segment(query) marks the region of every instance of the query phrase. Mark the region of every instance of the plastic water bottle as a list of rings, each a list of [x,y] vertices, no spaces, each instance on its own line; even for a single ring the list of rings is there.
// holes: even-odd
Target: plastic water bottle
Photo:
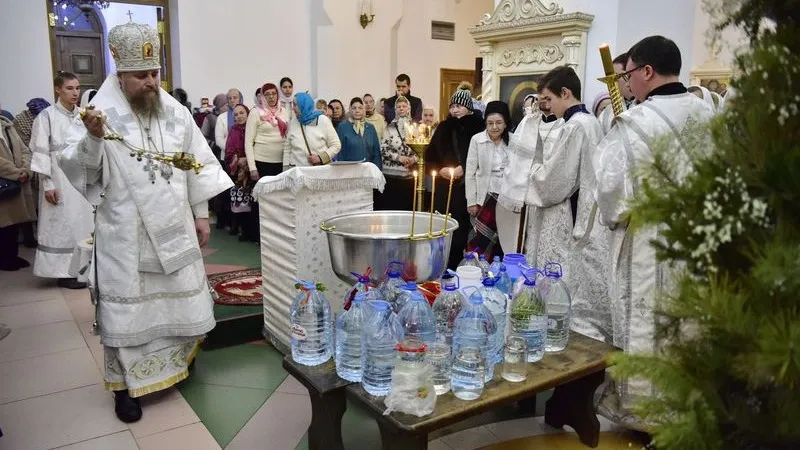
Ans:
[[[527,363],[535,362],[543,359],[547,329],[547,313],[546,304],[536,284],[535,276],[538,271],[533,269],[523,273],[524,283],[515,294],[509,307],[509,312],[511,332],[524,336],[528,342],[527,357]]]
[[[430,346],[435,342],[436,328],[436,319],[433,311],[427,300],[417,287],[416,283],[410,282],[404,288],[404,292],[397,298],[402,298],[403,305],[397,315],[399,322],[403,328],[405,339],[416,339]]]
[[[360,382],[362,377],[361,355],[362,351],[362,334],[366,315],[365,310],[366,306],[364,302],[366,295],[358,292],[353,300],[350,308],[337,318],[335,326],[335,362],[337,374],[343,379],[354,382]]]
[[[486,382],[490,381],[493,376],[493,367],[503,361],[503,348],[505,340],[505,329],[507,309],[507,296],[500,291],[496,286],[496,278],[492,278],[491,270],[488,277],[483,280],[483,286],[478,291],[484,300],[484,304],[489,311],[493,315],[496,325],[496,331],[490,337],[491,349],[489,355],[487,355],[486,376]]]
[[[489,271],[489,266],[490,266],[486,258],[485,254],[480,254],[479,257],[479,265],[483,271],[483,275],[486,276]]]
[[[368,268],[364,274],[359,274],[355,272],[350,273],[359,281],[345,294],[343,302],[343,310],[345,311],[349,310],[351,304],[355,297],[359,293],[364,293],[369,290],[371,269]]]
[[[469,266],[478,267],[482,269],[478,255],[476,252],[468,251],[464,253],[464,257],[460,263],[459,263],[458,267]]]
[[[493,262],[489,265],[488,270],[490,272],[496,276],[499,275],[501,266],[502,266],[501,258],[498,256],[494,256],[493,258]]]
[[[436,321],[436,341],[445,343],[452,346],[453,333],[454,323],[466,300],[460,291],[457,281],[457,275],[449,269],[448,273],[443,276],[441,282],[444,288],[436,298],[434,302],[433,309]]]
[[[387,271],[387,277],[380,287],[384,297],[392,306],[395,312],[400,311],[396,304],[398,297],[402,292],[402,288],[406,283],[401,277],[401,266],[397,263],[391,263]]]
[[[403,331],[389,303],[385,301],[374,300],[367,303],[371,310],[367,315],[367,319],[363,327],[361,360],[362,372],[361,384],[367,393],[376,396],[384,396],[388,394],[391,385],[395,354],[395,346],[403,340]]]
[[[562,269],[560,264],[556,263],[547,263],[545,266],[545,278],[542,282],[542,293],[546,304],[548,320],[547,336],[545,350],[547,352],[558,352],[564,350],[567,345],[569,337],[571,310],[571,297],[568,289],[562,278]]]
[[[451,372],[451,389],[456,397],[465,400],[475,400],[481,395],[486,378],[485,374],[491,364],[487,359],[491,350],[490,336],[495,333],[497,327],[494,317],[484,304],[484,299],[478,291],[472,293],[456,319],[453,341],[453,360]]]
[[[299,281],[297,286],[300,291],[294,300],[290,310],[291,336],[291,350],[294,361],[302,365],[313,366],[319,365],[329,360],[332,355],[332,316],[330,304],[321,291],[317,289],[315,283],[305,281]]]
[[[513,285],[508,273],[506,265],[501,262],[499,275],[495,286],[509,298],[511,298],[512,293],[513,289]]]

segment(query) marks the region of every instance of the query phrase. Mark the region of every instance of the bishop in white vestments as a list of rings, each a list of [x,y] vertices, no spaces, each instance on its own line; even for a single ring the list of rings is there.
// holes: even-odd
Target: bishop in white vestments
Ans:
[[[105,353],[105,380],[107,389],[114,390],[116,415],[125,422],[134,422],[142,416],[137,397],[169,387],[187,377],[188,368],[204,335],[215,326],[212,301],[200,250],[208,238],[208,200],[233,186],[187,110],[159,87],[159,36],[150,26],[131,23],[113,28],[109,34],[109,43],[119,74],[107,78],[92,101],[95,108],[86,111],[82,121],[71,127],[64,156],[67,163],[80,169],[70,181],[97,207],[94,270],[89,276],[98,303],[96,309],[97,323]],[[156,161],[152,155],[181,152],[205,165],[200,171],[184,170]],[[136,149],[145,150],[139,161],[130,154]],[[103,139],[113,133],[118,134],[118,139]]]
[[[661,291],[670,281],[669,267],[657,261],[655,251],[650,242],[659,238],[659,227],[638,230],[634,233],[628,230],[629,203],[640,188],[641,181],[638,175],[642,167],[651,163],[653,156],[650,146],[654,139],[666,136],[672,140],[671,148],[679,150],[683,147],[683,133],[688,125],[709,120],[713,113],[709,105],[688,92],[678,80],[681,67],[680,51],[674,42],[661,36],[651,36],[638,43],[630,50],[626,70],[622,75],[640,104],[617,117],[614,126],[598,147],[594,163],[597,179],[597,200],[601,223],[612,230],[611,251],[611,296],[614,345],[627,352],[648,354],[658,350],[658,344],[654,338],[655,324],[654,307]],[[651,385],[643,380],[616,381],[604,395],[598,411],[612,420],[634,428],[639,428],[638,418],[629,413],[634,397],[655,395]]]
[[[33,271],[35,276],[58,279],[59,286],[69,288],[83,288],[87,285],[75,281],[76,274],[69,271],[75,249],[81,241],[89,239],[93,229],[92,206],[70,183],[60,162],[65,145],[65,133],[78,116],[79,110],[77,106],[80,86],[77,76],[69,73],[60,73],[55,79],[54,84],[58,98],[55,104],[43,110],[35,119],[32,126],[30,146],[33,153],[31,169],[40,174],[38,233],[38,242]]]

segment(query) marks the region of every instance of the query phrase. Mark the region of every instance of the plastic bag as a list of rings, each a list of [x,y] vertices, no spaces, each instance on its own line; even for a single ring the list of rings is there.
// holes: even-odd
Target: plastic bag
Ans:
[[[431,414],[435,410],[436,396],[433,381],[433,369],[427,362],[419,365],[396,364],[392,374],[392,384],[389,392],[384,401],[387,408],[382,415],[388,415],[392,412],[396,411],[421,417]]]

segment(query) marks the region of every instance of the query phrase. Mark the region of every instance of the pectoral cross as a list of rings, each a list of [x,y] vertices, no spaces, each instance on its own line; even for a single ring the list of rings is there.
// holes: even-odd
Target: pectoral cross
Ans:
[[[154,185],[156,177],[155,172],[158,168],[157,164],[154,161],[150,154],[146,154],[145,158],[148,160],[144,167],[144,171],[148,172],[149,179]]]
[[[129,16],[129,19],[132,23],[132,17],[133,13],[129,10],[127,14],[125,14]]]

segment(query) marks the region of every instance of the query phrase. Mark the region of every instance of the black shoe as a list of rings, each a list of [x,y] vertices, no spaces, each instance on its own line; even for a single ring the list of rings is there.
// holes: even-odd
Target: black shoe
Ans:
[[[30,267],[30,263],[26,260],[18,257],[16,259],[17,265],[21,268],[26,268]]]
[[[58,280],[57,285],[62,288],[77,290],[78,289],[83,289],[87,287],[87,283],[79,282],[74,278],[63,278]]]
[[[21,267],[17,261],[12,261],[14,262],[6,262],[0,263],[0,271],[17,271],[21,269]]]
[[[33,240],[27,240],[27,239],[23,241],[23,243],[24,247],[29,248],[36,248],[38,247],[38,243],[35,239]]]
[[[136,422],[142,418],[142,412],[140,403],[138,398],[131,398],[127,390],[122,390],[118,391],[114,391],[115,408],[115,412],[120,421],[127,423],[131,423]]]

